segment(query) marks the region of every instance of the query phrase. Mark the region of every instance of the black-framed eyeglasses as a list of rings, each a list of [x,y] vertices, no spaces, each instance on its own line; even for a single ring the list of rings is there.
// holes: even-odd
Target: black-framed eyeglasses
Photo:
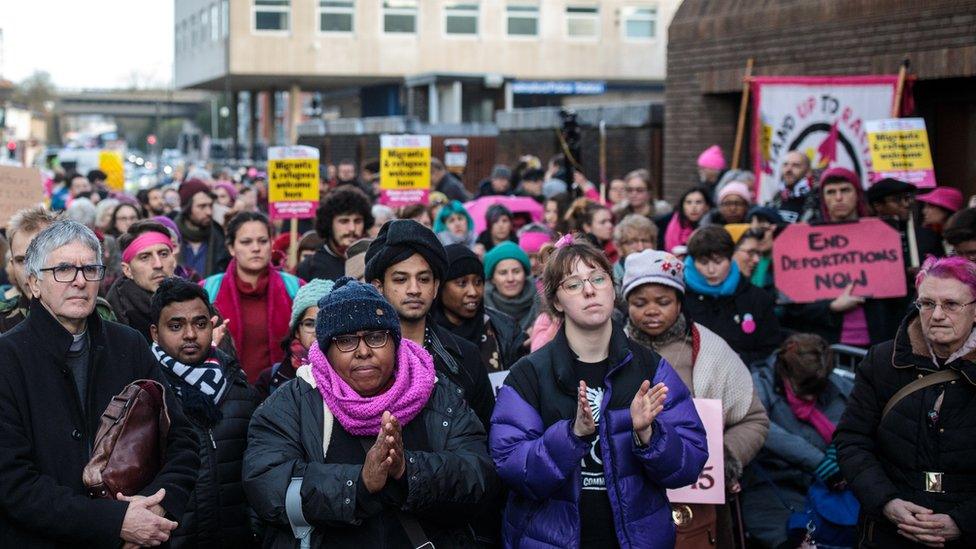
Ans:
[[[566,279],[559,285],[569,294],[576,294],[582,291],[586,282],[589,282],[593,288],[599,290],[607,287],[612,281],[609,275],[603,271],[593,272],[589,278],[571,277]]]
[[[976,303],[976,300],[965,303],[961,303],[953,301],[940,302],[928,299],[917,299],[914,304],[920,311],[929,312],[933,312],[938,305],[946,313],[956,313],[962,310],[963,308]]]
[[[366,332],[361,335],[355,334],[348,334],[334,337],[333,341],[338,350],[342,352],[350,352],[355,350],[359,347],[360,341],[364,341],[368,347],[375,349],[385,346],[389,338],[389,331],[372,331]]]
[[[75,281],[80,271],[86,281],[99,281],[103,279],[105,274],[106,269],[104,265],[98,265],[94,264],[78,266],[64,264],[51,267],[38,269],[42,272],[48,271],[52,272],[55,281],[63,283],[70,283]]]

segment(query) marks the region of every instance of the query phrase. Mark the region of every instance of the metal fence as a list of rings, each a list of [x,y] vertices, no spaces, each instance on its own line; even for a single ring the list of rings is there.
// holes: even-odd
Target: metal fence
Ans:
[[[834,353],[835,367],[835,372],[839,375],[853,379],[855,372],[857,366],[867,353],[867,349],[843,344],[835,344],[830,346]]]

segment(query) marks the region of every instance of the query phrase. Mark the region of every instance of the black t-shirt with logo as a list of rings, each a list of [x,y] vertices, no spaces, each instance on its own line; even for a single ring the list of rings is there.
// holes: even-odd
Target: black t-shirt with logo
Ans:
[[[582,460],[582,487],[579,504],[581,531],[580,548],[615,548],[619,546],[614,525],[612,511],[607,491],[599,434],[593,437],[591,448]],[[573,367],[577,379],[585,382],[587,387],[587,395],[594,418],[598,426],[601,420],[602,404],[605,388],[604,377],[609,366],[609,359],[596,363],[585,363],[574,359]]]

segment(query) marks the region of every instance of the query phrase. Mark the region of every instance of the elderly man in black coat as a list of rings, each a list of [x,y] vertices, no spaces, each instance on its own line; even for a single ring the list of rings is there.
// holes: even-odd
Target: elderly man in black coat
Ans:
[[[101,416],[111,399],[133,380],[148,378],[162,381],[161,373],[143,337],[129,327],[102,320],[94,311],[99,282],[105,274],[99,242],[91,230],[72,221],[56,222],[36,236],[27,250],[27,277],[32,296],[28,319],[0,337],[0,537],[0,547],[80,547],[154,546],[166,542],[181,516],[196,477],[198,443],[171,394],[166,395],[171,424],[159,473],[138,496],[91,500],[82,481],[82,471],[89,460]]]

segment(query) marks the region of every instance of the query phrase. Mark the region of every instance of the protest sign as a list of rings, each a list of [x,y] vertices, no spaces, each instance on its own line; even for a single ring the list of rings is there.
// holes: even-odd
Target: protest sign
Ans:
[[[124,166],[121,153],[114,150],[103,150],[99,152],[99,169],[104,172],[107,176],[105,183],[108,188],[116,191],[120,191],[124,190],[125,179]]]
[[[460,138],[444,139],[444,165],[449,171],[462,174],[467,164],[467,152],[469,143],[468,139]]]
[[[722,403],[720,399],[703,399],[695,398],[693,401],[704,426],[706,433],[709,457],[697,481],[689,486],[667,491],[668,500],[672,503],[711,504],[725,504],[724,451],[724,430],[722,410]]]
[[[313,147],[301,146],[283,146],[268,148],[268,184],[269,212],[272,219],[296,219],[313,218],[319,203],[319,151]]]
[[[885,178],[893,178],[911,183],[920,188],[931,188],[936,186],[934,170],[924,118],[903,118],[866,121],[866,127],[871,150],[872,168],[870,178],[872,182]]]
[[[41,174],[38,169],[9,166],[0,166],[0,226],[6,227],[11,217],[18,211],[25,208],[36,206],[44,202],[44,192]]]
[[[906,275],[900,234],[880,219],[864,218],[856,222],[813,225],[801,223],[788,226],[774,241],[773,254],[776,288],[794,302],[803,303],[836,298],[850,285],[854,285],[853,295],[876,298],[902,297],[906,295]]]
[[[866,185],[871,167],[871,156],[864,122],[888,117],[894,102],[898,75],[881,76],[827,77],[755,77],[751,79],[753,103],[752,146],[754,171],[756,175],[756,201],[761,204],[770,200],[780,187],[782,162],[788,152],[796,149],[808,157],[815,171],[837,166],[852,169],[861,179],[862,185]]]
[[[380,202],[391,207],[396,207],[427,202],[430,189],[430,174],[431,140],[430,135],[381,135],[380,178],[381,193]]]

